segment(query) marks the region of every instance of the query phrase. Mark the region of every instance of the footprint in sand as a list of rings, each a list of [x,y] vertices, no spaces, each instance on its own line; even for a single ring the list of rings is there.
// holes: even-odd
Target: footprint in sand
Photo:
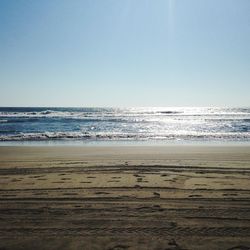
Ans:
[[[118,245],[107,249],[108,250],[124,250],[130,248],[130,246],[122,245]]]
[[[174,239],[172,240],[168,243],[169,247],[165,248],[164,250],[186,250],[188,249],[184,249],[179,246]]]
[[[154,194],[154,197],[160,197],[160,194],[156,192],[152,193]]]
[[[250,250],[250,247],[242,246],[237,246],[232,248],[226,249],[229,250]]]

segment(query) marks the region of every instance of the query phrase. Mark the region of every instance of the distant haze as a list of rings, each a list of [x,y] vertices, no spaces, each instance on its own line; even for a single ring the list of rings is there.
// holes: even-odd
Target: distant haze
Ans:
[[[113,106],[117,107],[138,106],[238,106],[250,107],[250,0],[244,0],[122,0],[44,0],[40,1],[26,0],[0,0],[0,106],[83,106],[94,107]]]

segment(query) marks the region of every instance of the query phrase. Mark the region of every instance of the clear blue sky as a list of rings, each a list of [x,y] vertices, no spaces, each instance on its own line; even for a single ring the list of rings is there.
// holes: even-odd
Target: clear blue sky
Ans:
[[[166,106],[250,106],[250,0],[71,0],[0,0],[0,106]]]

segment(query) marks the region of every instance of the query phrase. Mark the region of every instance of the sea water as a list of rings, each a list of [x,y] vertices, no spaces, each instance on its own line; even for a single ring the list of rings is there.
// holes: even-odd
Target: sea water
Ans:
[[[0,108],[0,142],[25,142],[32,141],[55,142],[67,142],[71,141],[90,142],[132,141],[133,142],[143,141],[150,142],[154,141],[163,142],[250,142],[250,108],[227,108],[197,107],[156,107],[134,108],[40,108],[33,107],[25,108],[18,107],[14,108]]]

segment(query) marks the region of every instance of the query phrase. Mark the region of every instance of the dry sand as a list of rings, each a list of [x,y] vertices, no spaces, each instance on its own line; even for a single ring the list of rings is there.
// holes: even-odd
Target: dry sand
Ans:
[[[194,250],[199,249],[220,250],[250,250],[250,146],[217,146],[113,147],[63,147],[0,147],[0,250],[7,249],[47,249],[118,250],[130,249],[169,250]]]

